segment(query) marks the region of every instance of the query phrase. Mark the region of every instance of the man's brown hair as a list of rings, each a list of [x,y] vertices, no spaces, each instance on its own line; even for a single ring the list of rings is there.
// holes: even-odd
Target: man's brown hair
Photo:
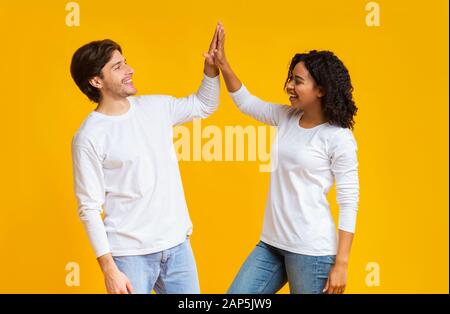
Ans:
[[[121,47],[115,42],[109,39],[104,39],[106,40],[93,41],[77,49],[72,58],[70,70],[72,78],[73,78],[76,84],[85,95],[92,101],[97,103],[100,101],[101,97],[100,91],[89,83],[90,79],[96,76],[103,77],[101,70],[110,59],[114,51],[117,50],[122,53]]]

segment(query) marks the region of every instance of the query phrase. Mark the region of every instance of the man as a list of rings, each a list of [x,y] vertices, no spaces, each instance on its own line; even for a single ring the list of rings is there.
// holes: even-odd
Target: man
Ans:
[[[192,225],[187,208],[177,161],[173,145],[172,126],[190,121],[194,118],[205,118],[217,109],[219,97],[219,72],[214,63],[214,51],[217,45],[217,27],[208,53],[204,53],[205,60],[203,81],[196,93],[183,98],[162,95],[134,96],[137,92],[132,79],[134,72],[123,57],[121,47],[111,40],[94,41],[83,46],[76,51],[72,59],[71,74],[76,84],[87,97],[98,105],[83,122],[72,140],[72,152],[75,192],[78,203],[79,216],[84,225],[102,271],[108,293],[150,293],[153,289],[158,293],[200,293],[196,264],[189,241]],[[105,216],[102,221],[103,208]]]

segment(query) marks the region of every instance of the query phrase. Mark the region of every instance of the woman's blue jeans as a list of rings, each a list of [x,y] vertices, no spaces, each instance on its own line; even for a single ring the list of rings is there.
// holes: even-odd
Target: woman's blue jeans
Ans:
[[[291,294],[321,294],[325,286],[330,271],[335,262],[336,255],[314,256],[292,253],[272,246],[260,241],[244,263],[238,273],[227,293],[230,294],[274,294],[284,286],[288,281]]]

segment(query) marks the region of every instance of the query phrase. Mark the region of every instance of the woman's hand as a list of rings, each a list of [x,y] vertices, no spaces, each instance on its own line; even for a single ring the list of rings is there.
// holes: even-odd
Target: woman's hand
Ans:
[[[347,280],[347,266],[346,264],[336,263],[331,269],[325,287],[322,291],[331,294],[342,294],[344,291],[346,286]]]
[[[223,76],[226,85],[229,92],[235,92],[241,88],[242,84],[236,75],[233,71],[226,58],[224,49],[225,33],[224,28],[221,22],[219,22],[216,29],[217,37],[217,43],[212,52],[212,53],[207,56],[214,60],[215,67],[219,68]]]
[[[339,229],[338,242],[338,248],[336,258],[336,262],[331,269],[328,278],[327,282],[323,291],[329,293],[340,294],[344,292],[347,282],[347,271],[350,252],[354,233],[346,231]]]

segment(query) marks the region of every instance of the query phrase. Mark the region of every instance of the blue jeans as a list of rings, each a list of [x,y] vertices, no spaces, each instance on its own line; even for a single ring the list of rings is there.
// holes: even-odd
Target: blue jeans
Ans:
[[[148,294],[154,289],[157,294],[196,294],[200,293],[198,277],[196,265],[189,238],[186,241],[172,248],[159,252],[145,255],[125,256],[117,256],[113,258],[119,270],[127,276],[136,294]]]
[[[230,294],[273,294],[280,290],[288,281],[291,294],[321,294],[328,278],[328,275],[335,262],[336,255],[316,256],[312,256],[294,253],[279,249],[260,241],[242,266],[227,293]]]

